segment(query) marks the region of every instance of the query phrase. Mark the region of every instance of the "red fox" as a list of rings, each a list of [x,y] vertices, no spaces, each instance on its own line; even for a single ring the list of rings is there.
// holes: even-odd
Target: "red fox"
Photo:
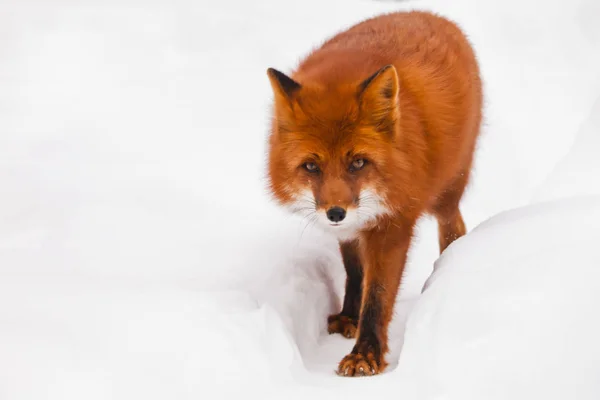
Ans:
[[[331,38],[307,56],[290,76],[269,67],[267,71],[274,95],[273,118],[269,139],[268,175],[270,191],[279,204],[316,222],[339,239],[342,258],[347,274],[345,294],[341,312],[328,317],[328,332],[357,338],[353,349],[338,365],[337,374],[345,376],[363,376],[381,373],[387,366],[385,356],[388,351],[388,328],[416,221],[425,213],[435,216],[438,222],[440,253],[455,240],[467,232],[458,206],[468,181],[482,117],[482,86],[476,56],[466,37],[453,22],[428,12],[413,11],[392,13],[368,19]]]

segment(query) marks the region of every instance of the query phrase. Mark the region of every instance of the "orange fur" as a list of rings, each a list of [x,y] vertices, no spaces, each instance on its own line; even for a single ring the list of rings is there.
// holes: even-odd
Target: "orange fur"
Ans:
[[[306,216],[317,220],[339,237],[348,277],[344,307],[340,313],[330,317],[330,331],[357,337],[354,350],[340,362],[338,373],[353,376],[380,373],[386,366],[387,332],[415,223],[425,213],[431,213],[438,218],[440,252],[466,231],[459,209],[459,203],[468,180],[481,120],[482,92],[478,66],[472,48],[459,28],[447,19],[425,12],[399,12],[372,18],[336,35],[306,57],[289,77],[273,69],[268,71],[275,98],[269,148],[269,175],[271,192],[279,202]],[[344,210],[349,217],[339,222],[326,213],[334,208]]]

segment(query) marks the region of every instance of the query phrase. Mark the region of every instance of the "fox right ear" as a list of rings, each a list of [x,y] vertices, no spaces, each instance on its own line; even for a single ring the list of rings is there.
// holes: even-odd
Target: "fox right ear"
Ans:
[[[384,112],[392,110],[396,107],[398,100],[399,85],[397,72],[394,66],[390,64],[381,68],[365,80],[359,86],[359,96],[363,102],[367,103],[371,110],[377,112]]]
[[[396,69],[393,65],[386,65],[380,69],[361,83],[358,88],[358,94],[360,105],[362,115],[369,120],[371,124],[378,127],[378,130],[384,131],[393,136],[400,111],[398,106],[399,102],[399,81]]]
[[[269,68],[267,72],[272,88],[276,96],[283,97],[289,101],[292,97],[301,87],[301,85],[281,72],[273,68]]]

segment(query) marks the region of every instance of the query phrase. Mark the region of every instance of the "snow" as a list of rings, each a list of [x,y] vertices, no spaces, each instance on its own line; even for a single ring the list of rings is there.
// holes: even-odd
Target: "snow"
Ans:
[[[600,385],[594,377],[600,372],[600,346],[596,339],[600,333],[600,323],[593,317],[600,300],[599,270],[600,256],[594,251],[597,239],[594,226],[600,222],[600,196],[589,196],[532,205],[500,214],[482,224],[440,257],[436,268],[410,317],[398,374],[408,382],[407,387],[426,398],[481,398],[498,399],[515,398],[590,399],[597,398]]]
[[[405,399],[595,399],[600,396],[600,345],[595,311],[600,301],[595,243],[600,215],[600,119],[600,10],[596,0],[495,2],[482,0],[379,2],[365,0],[247,1],[63,1],[5,0],[0,15],[0,399],[187,399],[261,395],[265,398],[393,395]],[[335,240],[276,208],[265,191],[265,143],[271,94],[265,69],[290,70],[302,55],[339,29],[382,11],[413,8],[434,10],[457,20],[469,35],[480,58],[486,93],[485,125],[478,150],[473,180],[462,206],[470,232],[438,258],[435,224],[426,217],[419,226],[390,332],[391,364],[386,374],[367,379],[342,379],[333,374],[338,361],[352,348],[352,340],[326,334],[326,316],[339,309],[345,276]]]
[[[537,191],[534,197],[534,201],[540,201],[557,199],[565,197],[600,195],[600,185],[597,180],[600,175],[600,159],[597,154],[600,132],[600,97],[598,97],[593,106],[586,121],[582,125],[568,154],[558,162],[544,183]]]

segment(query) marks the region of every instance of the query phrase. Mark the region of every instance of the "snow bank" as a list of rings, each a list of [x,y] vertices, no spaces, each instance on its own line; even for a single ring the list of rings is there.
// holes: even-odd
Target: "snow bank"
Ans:
[[[595,316],[600,299],[600,256],[596,250],[597,244],[596,226],[600,221],[600,196],[591,196],[538,204],[503,213],[482,224],[452,246],[438,260],[436,269],[408,320],[404,346],[396,373],[406,385],[408,398],[491,399],[569,399],[596,399],[600,392],[600,384],[597,379],[600,369],[600,323]]]

